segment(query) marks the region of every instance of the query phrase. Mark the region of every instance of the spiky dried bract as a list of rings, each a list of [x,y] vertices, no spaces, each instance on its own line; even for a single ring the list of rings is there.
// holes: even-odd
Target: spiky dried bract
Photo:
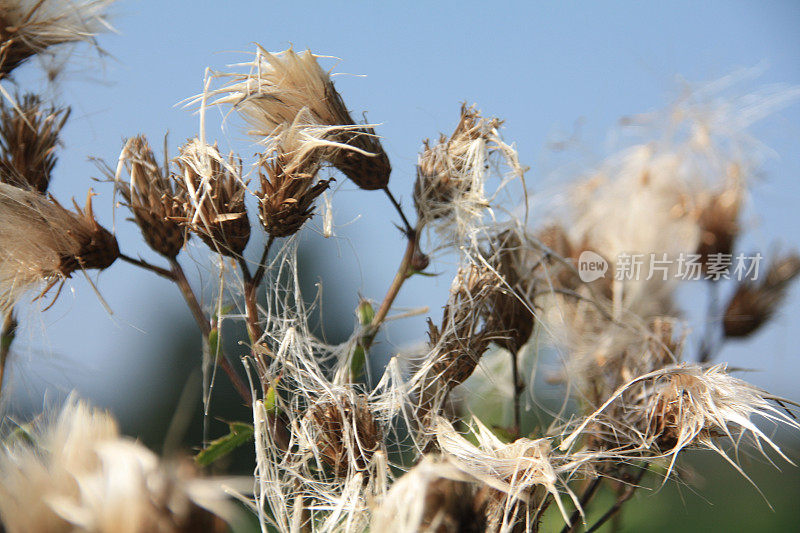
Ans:
[[[176,159],[181,174],[175,178],[185,201],[186,218],[182,221],[213,250],[221,254],[233,257],[240,257],[248,242],[250,235],[250,225],[245,205],[246,185],[243,180],[241,162],[231,153],[226,159],[221,155],[216,146],[209,146],[197,138],[193,138],[180,148],[180,156]]]
[[[729,338],[742,338],[750,336],[761,328],[774,314],[780,306],[786,295],[790,284],[800,273],[800,256],[794,253],[785,256],[776,258],[762,277],[757,281],[748,280],[740,281],[726,308],[723,318],[723,328],[725,336]]]
[[[475,107],[462,106],[459,122],[450,138],[441,134],[438,144],[431,146],[428,140],[424,140],[424,148],[418,159],[417,174],[414,190],[414,199],[419,219],[429,222],[436,219],[452,217],[462,202],[467,201],[466,209],[482,209],[487,203],[484,197],[483,168],[486,149],[486,144],[492,140],[502,122],[495,118],[483,119]]]
[[[309,409],[308,415],[315,426],[316,434],[316,443],[322,458],[339,475],[345,475],[351,465],[359,470],[364,470],[371,461],[373,453],[380,448],[382,434],[364,395],[356,396],[355,403],[346,397],[318,402]]]
[[[68,278],[78,269],[106,269],[119,257],[119,248],[115,237],[95,220],[91,203],[92,191],[88,194],[86,207],[82,209],[75,204],[75,211],[67,210],[52,198],[0,183],[0,307],[6,309],[15,303],[22,294],[36,284],[48,283],[41,294],[45,293],[57,283]]]
[[[274,135],[287,125],[293,123],[300,114],[307,113],[309,123],[328,127],[325,138],[343,149],[326,151],[325,159],[340,170],[362,189],[371,190],[384,188],[388,183],[392,167],[373,127],[356,125],[330,78],[329,73],[323,70],[317,60],[318,56],[308,51],[298,54],[291,48],[279,53],[270,53],[258,45],[253,61],[239,65],[251,68],[249,74],[218,74],[232,80],[210,94],[217,97],[212,104],[228,104],[239,110],[254,129],[250,133],[262,139]]]
[[[205,530],[211,526],[211,515],[203,507],[223,510],[225,497],[219,485],[213,491],[211,485],[197,478],[190,462],[167,464],[139,443],[122,437],[115,421],[109,414],[71,396],[56,416],[41,418],[6,438],[0,452],[0,518],[5,531],[16,533],[35,531],[60,532],[79,531],[143,533],[147,532],[172,533]]]
[[[477,265],[472,265],[459,270],[452,284],[450,299],[444,308],[441,326],[437,328],[429,318],[428,345],[430,351],[418,373],[420,377],[419,404],[419,418],[424,424],[431,413],[436,413],[451,390],[465,381],[473,372],[491,342],[505,337],[505,333],[491,329],[494,324],[487,324],[484,320],[487,302],[496,295],[499,283],[496,275],[488,269]]]
[[[33,55],[45,53],[50,47],[70,43],[85,42],[93,44],[95,35],[109,28],[105,18],[106,8],[116,0],[0,0],[0,78],[7,76],[18,66]]]
[[[261,163],[267,174],[260,173],[261,190],[256,194],[259,199],[259,215],[262,225],[269,234],[275,237],[285,237],[295,234],[314,213],[314,202],[329,186],[331,180],[315,180],[320,164],[312,161],[307,163],[294,161],[293,154],[276,153],[274,159]]]
[[[520,237],[516,232],[508,230],[498,235],[491,243],[491,249],[484,254],[488,263],[494,269],[502,284],[494,291],[485,308],[485,318],[490,330],[504,333],[494,342],[514,354],[527,342],[533,332],[534,320],[531,303],[535,288],[534,279],[527,270],[527,254]]]
[[[122,195],[147,243],[153,250],[168,258],[176,258],[189,235],[178,220],[187,218],[186,209],[187,198],[184,189],[176,188],[174,180],[170,176],[166,161],[164,167],[159,166],[154,153],[145,136],[141,135],[132,138],[127,141],[120,157],[126,164],[130,177],[130,184],[115,179],[116,190]]]
[[[0,101],[0,181],[22,188],[36,191],[43,193],[47,190],[56,161],[55,151],[59,141],[59,134],[70,114],[69,108],[45,107],[37,95],[27,94],[17,104],[19,109]]]

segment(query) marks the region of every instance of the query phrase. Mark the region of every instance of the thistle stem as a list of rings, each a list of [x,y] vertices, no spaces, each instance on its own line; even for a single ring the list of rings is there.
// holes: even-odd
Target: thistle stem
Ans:
[[[158,266],[149,263],[143,260],[131,257],[124,254],[120,254],[120,259],[134,265],[157,274],[173,281],[176,281],[174,272]]]
[[[704,335],[699,350],[698,362],[702,364],[710,361],[716,352],[718,347],[714,341],[715,331],[718,326],[718,309],[719,291],[717,282],[713,281],[709,281],[708,290],[708,306],[706,312],[706,321]]]
[[[261,336],[262,332],[258,323],[259,319],[257,305],[257,291],[258,285],[250,272],[249,267],[245,259],[241,256],[239,263],[244,280],[244,292],[245,300],[246,322],[247,328],[251,343],[255,344]]]
[[[382,189],[389,199],[400,216],[405,227],[405,231],[406,235],[410,238],[415,232],[408,220],[400,204],[393,195],[389,189],[388,185]]]
[[[577,508],[570,517],[569,524],[565,525],[561,532],[562,533],[571,533],[576,525],[582,509],[585,508],[594,496],[602,481],[602,478],[598,476],[594,478],[584,491],[579,500],[580,508]]]
[[[170,260],[172,268],[171,273],[174,281],[179,288],[206,342],[208,342],[212,329],[210,323],[207,319],[189,283],[181,266],[174,258]],[[220,353],[217,358],[222,368],[228,376],[237,392],[249,407],[252,403],[251,392],[242,379],[236,372],[224,353]]]
[[[263,279],[266,269],[266,265],[271,247],[275,239],[274,235],[270,235],[262,253],[257,269],[253,277],[253,282],[256,287],[260,284]]]
[[[13,308],[8,311],[5,317],[0,335],[0,395],[2,392],[2,388],[4,379],[4,375],[11,344],[15,338],[15,334],[18,323],[14,316]]]
[[[513,398],[513,414],[514,432],[516,437],[521,436],[521,399],[522,393],[525,389],[525,385],[520,376],[519,367],[519,351],[516,349],[510,352],[512,361]]]
[[[620,494],[612,507],[585,532],[588,533],[592,533],[596,531],[619,512],[623,504],[631,498],[638,487],[639,483],[647,471],[647,467],[643,466],[633,482],[625,488],[625,490]]]
[[[407,244],[405,252],[394,278],[381,304],[372,321],[371,327],[376,330],[384,321],[392,305],[404,283],[412,273],[411,266],[412,260],[418,248],[418,235],[416,230],[410,230],[407,239]],[[370,341],[364,348],[368,348],[371,343],[371,338]],[[372,336],[374,339],[374,332]]]

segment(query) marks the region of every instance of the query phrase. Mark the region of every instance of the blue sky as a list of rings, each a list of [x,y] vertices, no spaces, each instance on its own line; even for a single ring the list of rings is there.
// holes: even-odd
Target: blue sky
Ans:
[[[506,119],[504,137],[517,144],[522,162],[531,167],[528,184],[545,194],[557,186],[552,175],[562,161],[550,151],[550,143],[576,134],[578,163],[591,164],[605,155],[619,117],[664,107],[681,87],[677,80],[709,81],[746,67],[763,70],[756,84],[800,85],[800,4],[793,2],[659,2],[569,3],[405,2],[121,1],[112,8],[112,22],[119,33],[100,36],[106,58],[82,47],[59,84],[46,90],[74,108],[51,191],[63,201],[74,195],[81,201],[89,184],[102,194],[96,199],[101,220],[112,225],[110,187],[89,181],[99,174],[87,157],[116,158],[124,138],[143,131],[157,146],[168,129],[173,148],[197,131],[197,116],[175,104],[201,91],[205,67],[219,68],[241,59],[258,42],[271,51],[293,46],[342,59],[337,65],[337,85],[355,116],[366,110],[368,121],[377,123],[394,168],[391,188],[409,204],[416,157],[422,140],[453,128],[461,102],[475,103],[487,114]],[[149,362],[158,361],[158,337],[171,327],[153,309],[180,309],[179,295],[171,286],[120,263],[95,279],[115,314],[110,318],[85,280],[76,279],[57,305],[43,316],[26,313],[13,368],[16,403],[41,406],[42,384],[61,391],[74,387],[115,409],[132,409],[119,379],[142,392],[159,377],[147,375]],[[338,239],[318,242],[327,256],[336,300],[354,308],[357,293],[380,298],[404,249],[382,195],[363,193],[341,179],[334,202]],[[764,180],[754,189],[752,230],[745,244],[767,250],[773,238],[800,248],[798,201],[800,197],[800,105],[791,106],[752,129],[776,154],[764,165]],[[794,290],[780,318],[753,340],[725,351],[723,357],[738,366],[764,370],[747,378],[797,401],[800,397],[795,384],[800,359],[800,291]],[[413,280],[399,298],[398,306],[429,305],[437,316],[450,280]],[[120,210],[116,221],[119,240],[128,254],[152,256]],[[250,156],[255,150],[236,128],[217,133],[222,148],[233,146]],[[390,329],[390,340],[400,345],[422,336],[421,321]],[[43,87],[41,72],[29,64],[18,78],[23,87]]]

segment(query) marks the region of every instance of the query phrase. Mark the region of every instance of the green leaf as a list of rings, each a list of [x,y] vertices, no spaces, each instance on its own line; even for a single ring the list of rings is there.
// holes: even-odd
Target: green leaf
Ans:
[[[228,424],[230,430],[229,434],[214,440],[203,450],[195,456],[195,461],[202,466],[207,466],[221,458],[240,446],[244,445],[253,437],[254,429],[252,425],[242,422],[232,422]]]
[[[350,367],[351,379],[354,380],[358,379],[362,373],[366,363],[366,352],[361,344],[357,344],[352,355]]]

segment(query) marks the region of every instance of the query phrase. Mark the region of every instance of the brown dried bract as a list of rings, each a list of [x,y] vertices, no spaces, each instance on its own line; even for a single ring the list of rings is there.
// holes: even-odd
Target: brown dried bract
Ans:
[[[351,466],[359,470],[364,470],[368,465],[374,452],[378,450],[382,441],[382,437],[379,426],[372,413],[364,396],[356,396],[355,403],[345,396],[337,400],[329,399],[316,404],[311,407],[308,415],[316,428],[316,444],[320,451],[322,459],[333,468],[338,475],[345,475]]]
[[[26,94],[19,103],[19,111],[0,101],[0,181],[19,187],[44,193],[47,189],[51,178],[51,174],[57,159],[55,153],[59,140],[59,134],[70,114],[69,108],[44,107],[39,97],[33,94]]]
[[[257,195],[259,199],[259,217],[266,231],[273,237],[287,237],[297,232],[306,221],[313,216],[315,199],[328,188],[331,180],[314,181],[320,164],[312,162],[303,166],[292,165],[290,156],[279,152],[272,161],[261,163],[267,174],[260,173],[261,190]]]
[[[725,336],[729,338],[742,338],[747,337],[754,333],[773,316],[785,297],[790,283],[800,272],[800,257],[796,254],[790,254],[774,260],[761,281],[740,281],[727,306],[723,318],[723,328]]]
[[[185,190],[175,187],[175,183],[169,174],[168,168],[158,166],[154,153],[144,135],[130,138],[124,147],[122,156],[127,164],[130,177],[130,185],[117,180],[116,189],[122,195],[147,243],[153,250],[168,258],[175,258],[179,253],[189,235],[178,221],[187,217],[186,210],[187,200]]]
[[[216,147],[206,145],[194,138],[181,147],[181,154],[177,161],[181,175],[176,180],[186,200],[185,208],[186,216],[182,221],[212,249],[224,255],[235,257],[240,257],[248,242],[250,235],[250,225],[247,215],[245,203],[246,186],[241,177],[241,161],[231,154],[225,160]]]

